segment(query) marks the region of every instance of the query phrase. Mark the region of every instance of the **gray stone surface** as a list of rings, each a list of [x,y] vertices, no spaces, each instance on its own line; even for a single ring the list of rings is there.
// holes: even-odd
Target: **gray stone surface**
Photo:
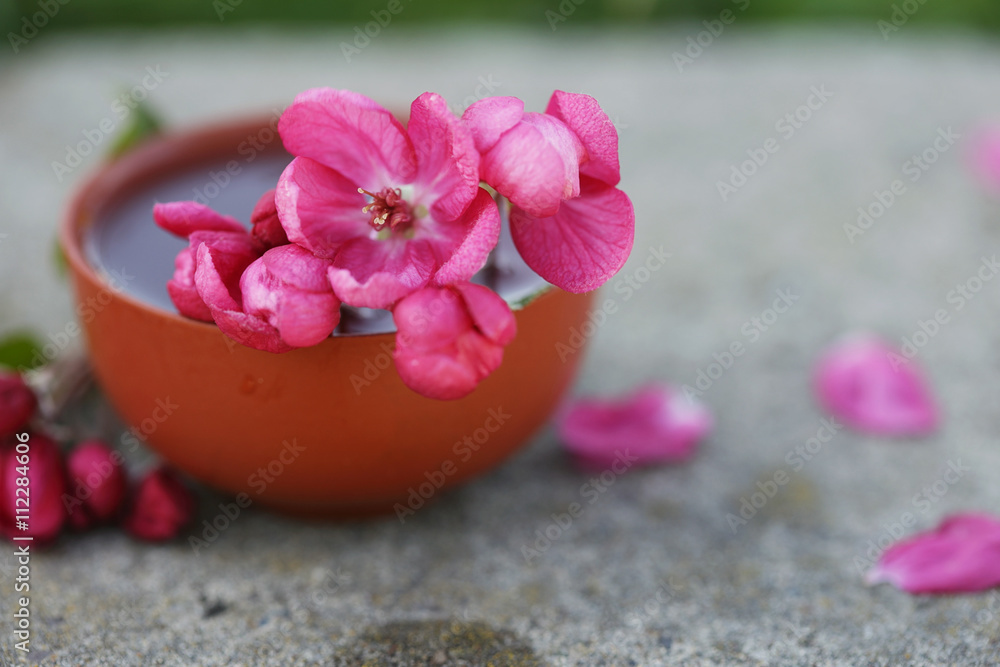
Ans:
[[[623,275],[635,275],[653,248],[665,247],[673,257],[628,299],[608,286],[620,309],[596,335],[576,392],[611,394],[653,377],[689,384],[736,340],[747,350],[703,395],[719,425],[691,465],[635,471],[617,480],[539,557],[527,564],[520,550],[581,495],[588,478],[571,468],[548,430],[505,466],[425,508],[402,526],[395,518],[326,526],[250,510],[198,556],[185,544],[140,546],[111,530],[63,540],[32,562],[33,648],[28,661],[44,664],[187,664],[906,665],[983,665],[1000,663],[1000,594],[920,598],[862,584],[857,560],[907,511],[925,528],[950,511],[1000,507],[998,280],[989,281],[960,311],[946,299],[1000,244],[1000,210],[971,179],[963,160],[977,124],[1000,115],[1000,50],[970,34],[928,34],[906,28],[884,40],[873,24],[832,31],[730,27],[681,73],[671,59],[701,27],[684,25],[664,32],[576,32],[571,20],[552,33],[541,15],[535,32],[460,30],[422,34],[391,25],[348,65],[339,47],[352,27],[326,33],[208,32],[40,38],[0,64],[0,177],[4,210],[0,248],[0,327],[61,331],[72,316],[67,294],[46,264],[58,211],[93,159],[59,183],[50,164],[108,115],[121,83],[139,81],[148,65],[170,73],[149,96],[178,125],[279,105],[310,85],[348,87],[400,106],[428,88],[458,103],[491,76],[498,94],[519,95],[538,110],[554,87],[592,92],[619,124],[625,189],[634,199],[639,224],[634,254]],[[948,416],[940,435],[920,442],[887,442],[842,431],[797,472],[785,458],[817,433],[822,416],[809,396],[809,369],[822,347],[848,330],[871,329],[895,340],[911,335],[940,308],[951,320],[919,352]],[[931,147],[939,129],[951,127],[962,136],[865,234],[849,243],[843,227],[897,178],[912,155]],[[732,531],[726,517],[779,468],[793,479],[747,524]],[[725,203],[715,184],[772,136],[781,148]],[[775,124],[805,102],[816,85],[834,94],[789,138]],[[752,341],[752,318],[764,314],[781,288],[799,297],[793,308]],[[941,495],[924,491],[958,460],[972,469]],[[12,604],[11,570],[4,568],[0,596],[5,610]],[[15,661],[5,612],[0,656]],[[205,495],[205,518],[221,499]]]

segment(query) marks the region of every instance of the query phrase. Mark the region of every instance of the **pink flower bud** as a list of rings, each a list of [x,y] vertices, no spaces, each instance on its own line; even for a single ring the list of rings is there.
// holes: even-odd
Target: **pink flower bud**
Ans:
[[[37,399],[32,391],[18,374],[0,372],[0,438],[13,434],[22,428],[33,416],[37,407]]]
[[[195,502],[193,497],[176,473],[166,466],[160,466],[149,473],[140,481],[136,490],[130,511],[123,524],[126,531],[136,538],[151,541],[165,541],[176,537],[182,528],[191,520],[195,507]]]
[[[58,446],[46,436],[31,433],[26,442],[21,443],[19,438],[11,438],[0,444],[0,531],[9,538],[33,536],[35,544],[51,541],[57,537],[66,519],[66,510],[61,499],[66,487],[63,463]]]
[[[84,530],[114,518],[121,508],[126,492],[126,476],[121,466],[122,458],[101,441],[91,440],[78,445],[68,456],[67,463],[69,489],[64,498],[70,525],[77,530]]]

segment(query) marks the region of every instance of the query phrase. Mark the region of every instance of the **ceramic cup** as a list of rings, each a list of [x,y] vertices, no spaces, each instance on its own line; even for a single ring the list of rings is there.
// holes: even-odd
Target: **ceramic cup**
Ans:
[[[502,366],[470,395],[457,401],[437,401],[420,396],[403,385],[391,361],[394,333],[334,336],[317,346],[276,355],[247,348],[228,340],[214,325],[193,321],[111,287],[89,259],[83,247],[92,224],[131,193],[179,173],[225,162],[248,139],[271,121],[259,117],[161,136],[98,168],[76,191],[61,222],[60,241],[68,261],[77,304],[92,304],[81,323],[97,380],[121,418],[168,462],[207,485],[283,511],[304,515],[349,517],[418,508],[443,490],[489,470],[515,452],[546,422],[573,378],[583,350],[562,348],[585,323],[592,295],[574,295],[550,287],[516,313],[518,335],[506,349]],[[282,151],[278,139],[267,150]]]

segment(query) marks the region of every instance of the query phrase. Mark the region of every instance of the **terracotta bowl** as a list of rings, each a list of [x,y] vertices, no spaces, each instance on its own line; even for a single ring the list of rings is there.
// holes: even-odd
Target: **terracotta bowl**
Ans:
[[[415,507],[445,489],[489,470],[516,451],[545,423],[572,380],[582,353],[571,354],[563,363],[555,347],[585,322],[591,295],[572,295],[551,287],[516,313],[519,333],[507,350],[502,366],[467,398],[448,402],[427,399],[404,387],[390,360],[395,334],[336,335],[318,346],[275,356],[232,343],[213,325],[189,320],[111,289],[88,262],[82,249],[87,229],[105,211],[130,193],[171,175],[224,161],[245,138],[269,123],[258,117],[153,139],[115,161],[102,165],[76,192],[62,221],[60,240],[69,262],[77,304],[99,304],[96,315],[81,322],[97,379],[122,419],[167,461],[205,484],[290,513],[323,516],[357,516]],[[370,379],[370,385],[358,386],[357,377]]]

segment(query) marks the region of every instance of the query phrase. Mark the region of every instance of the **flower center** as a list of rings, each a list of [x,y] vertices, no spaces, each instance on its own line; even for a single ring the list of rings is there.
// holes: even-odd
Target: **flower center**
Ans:
[[[377,193],[373,193],[358,187],[359,192],[372,197],[372,202],[363,207],[363,212],[370,213],[371,217],[369,223],[373,229],[379,232],[388,227],[391,232],[404,233],[412,227],[413,217],[410,206],[402,196],[402,191],[398,188],[394,189],[387,187]]]

